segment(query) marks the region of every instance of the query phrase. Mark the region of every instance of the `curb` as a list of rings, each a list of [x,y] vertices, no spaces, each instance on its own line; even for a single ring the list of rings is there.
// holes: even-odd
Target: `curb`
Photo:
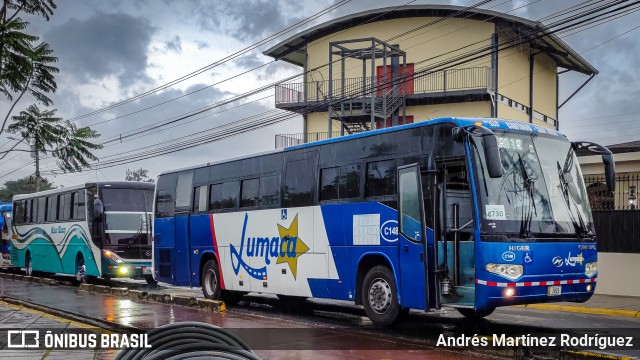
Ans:
[[[636,318],[640,318],[640,311],[634,310],[628,310],[604,308],[594,308],[579,306],[547,304],[528,304],[520,307],[531,309],[551,311],[569,312],[578,313],[599,315],[619,317]]]
[[[197,301],[195,297],[180,295],[173,295],[175,296],[171,296],[171,303],[177,305],[186,306],[191,307],[197,305]]]

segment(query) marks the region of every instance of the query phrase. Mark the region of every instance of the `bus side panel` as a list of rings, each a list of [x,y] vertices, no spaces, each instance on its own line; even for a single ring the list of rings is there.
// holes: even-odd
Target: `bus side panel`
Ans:
[[[206,254],[215,254],[214,246],[211,231],[211,223],[209,214],[197,214],[191,215],[190,222],[190,252],[189,250],[191,273],[191,280],[192,286],[197,287],[201,286],[200,281],[200,272],[201,262],[202,256]]]
[[[63,268],[56,246],[56,240],[59,236],[52,237],[46,230],[38,226],[28,225],[16,227],[14,229],[18,239],[13,241],[13,245],[16,250],[18,259],[17,266],[22,267],[26,267],[26,259],[28,253],[30,256],[33,270],[47,272],[62,272]]]
[[[325,282],[330,291],[330,297],[334,299],[355,300],[357,268],[360,262],[371,255],[388,263],[396,277],[396,283],[400,294],[400,282],[397,275],[398,265],[398,258],[397,211],[377,202],[368,202],[366,203],[342,204],[322,205],[321,209],[334,263],[336,267],[336,273],[340,277],[333,281],[329,280]],[[320,286],[313,289],[320,291]]]
[[[173,273],[174,263],[173,254],[175,250],[175,219],[172,217],[165,217],[161,218],[155,218],[154,223],[154,267],[155,279],[159,281],[175,285]]]
[[[50,254],[49,257],[57,256],[61,256],[61,261],[62,269],[54,272],[62,272],[68,274],[74,274],[77,272],[76,263],[81,255],[84,261],[86,274],[92,276],[101,276],[101,257],[100,250],[92,246],[91,240],[88,235],[88,229],[84,229],[80,224],[73,224],[65,231],[65,235],[57,247],[62,255],[55,254]]]

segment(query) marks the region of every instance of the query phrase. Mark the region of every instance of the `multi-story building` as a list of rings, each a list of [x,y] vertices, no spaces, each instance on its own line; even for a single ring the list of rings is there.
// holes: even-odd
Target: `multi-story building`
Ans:
[[[416,5],[371,10],[338,18],[311,28],[287,39],[263,52],[268,56],[300,66],[304,75],[296,82],[282,84],[276,87],[276,107],[303,115],[303,134],[277,135],[276,146],[284,146],[383,127],[446,116],[497,117],[521,121],[558,129],[558,110],[563,104],[558,97],[558,84],[562,73],[573,71],[584,74],[588,82],[598,71],[552,32],[555,28],[522,18],[483,9],[467,9],[455,6]]]

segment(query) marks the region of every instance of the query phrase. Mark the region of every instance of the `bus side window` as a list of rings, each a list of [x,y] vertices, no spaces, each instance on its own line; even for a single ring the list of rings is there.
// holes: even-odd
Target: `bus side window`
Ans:
[[[32,223],[33,215],[33,199],[28,199],[30,200],[26,200],[25,222],[27,224],[28,224]]]
[[[166,175],[161,175],[158,180],[157,188],[156,203],[155,209],[157,218],[168,217],[174,216],[175,212],[175,192],[176,188],[177,174],[168,174]]]
[[[21,225],[24,223],[25,209],[25,202],[23,201],[15,201],[13,205],[14,212],[13,216],[13,220],[15,224],[16,225]]]
[[[320,201],[339,199],[339,189],[340,171],[339,167],[334,167],[330,168],[320,169]]]
[[[37,209],[36,222],[42,224],[40,223],[44,223],[45,219],[46,207],[46,197],[42,197],[37,199]]]
[[[193,198],[193,205],[192,212],[203,212],[207,210],[207,186],[194,187]]]
[[[74,220],[85,220],[85,201],[84,190],[80,190],[72,194],[73,200],[72,214],[71,215]]]
[[[346,165],[341,167],[340,175],[339,188],[339,197],[343,199],[360,197],[360,164],[355,164],[353,165]]]
[[[192,171],[188,171],[179,174],[178,176],[175,195],[175,208],[190,208],[191,199],[192,183],[194,172]]]
[[[46,217],[45,221],[48,222],[56,221],[56,214],[55,212],[57,205],[55,200],[58,199],[54,196],[48,196],[46,201],[47,207],[46,215],[44,216]]]
[[[259,189],[260,187],[259,178],[252,179],[242,180],[241,185],[241,199],[240,206],[241,208],[248,207],[254,207],[258,205]]]
[[[279,201],[279,191],[280,187],[278,175],[274,175],[270,176],[267,176],[260,178],[260,185],[259,206],[271,206],[278,205]]]
[[[62,194],[58,196],[59,200],[59,209],[58,213],[59,217],[58,219],[62,221],[66,221],[70,220],[71,204],[71,194]]]
[[[223,208],[223,184],[215,184],[210,186],[209,201],[209,210],[219,210]]]
[[[395,160],[387,160],[385,161],[371,162],[367,164],[366,191],[366,196],[368,197],[392,195],[396,195],[396,164]]]
[[[284,195],[284,207],[288,207],[309,206],[313,204],[313,190],[315,186],[314,182],[315,164],[315,159],[313,158],[291,161],[286,164]]]

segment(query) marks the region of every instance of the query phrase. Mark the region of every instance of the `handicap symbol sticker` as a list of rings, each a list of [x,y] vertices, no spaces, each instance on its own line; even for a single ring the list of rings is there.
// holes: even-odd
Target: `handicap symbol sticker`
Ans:
[[[526,253],[525,251],[523,260],[525,264],[529,264],[533,262],[533,252],[531,251],[527,252]]]
[[[287,209],[282,209],[281,212],[281,220],[286,220],[287,218]]]

